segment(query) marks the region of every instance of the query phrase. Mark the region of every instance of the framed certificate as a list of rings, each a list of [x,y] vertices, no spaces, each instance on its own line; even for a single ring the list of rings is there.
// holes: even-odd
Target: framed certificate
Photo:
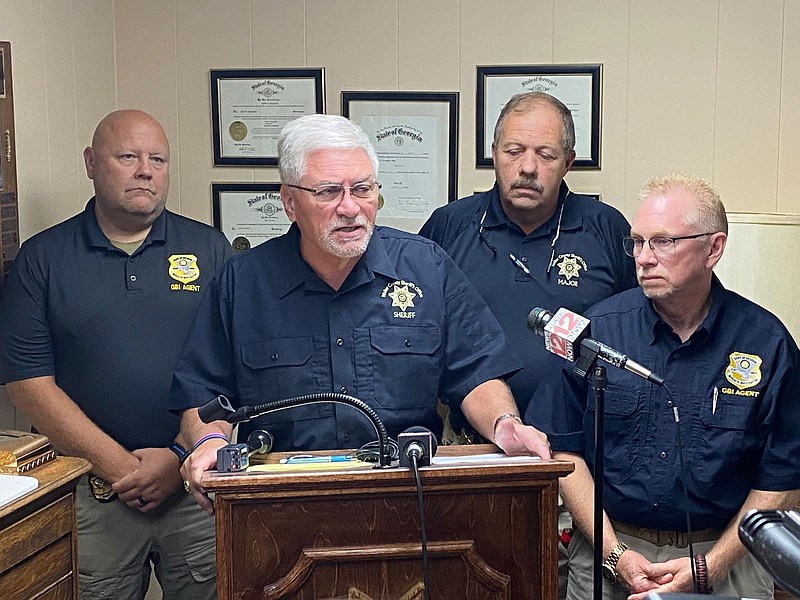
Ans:
[[[278,164],[277,151],[278,133],[287,122],[304,115],[324,112],[324,70],[320,68],[307,69],[266,69],[210,70],[214,165],[254,166],[274,166]]]
[[[476,166],[481,167],[493,167],[491,152],[495,124],[504,105],[515,94],[532,91],[546,92],[557,98],[571,110],[575,126],[576,139],[575,150],[577,155],[572,169],[600,169],[601,111],[601,86],[602,64],[579,64],[572,65],[494,66],[477,66],[476,123]]]
[[[458,92],[348,92],[342,93],[342,114],[360,125],[368,135],[378,155],[380,162],[379,180],[382,184],[383,205],[378,214],[378,223],[416,233],[436,207],[456,199],[457,193]]]
[[[243,252],[267,240],[281,235],[289,229],[291,223],[286,215],[280,196],[280,183],[212,183],[213,217],[213,226],[223,232],[237,253]]]

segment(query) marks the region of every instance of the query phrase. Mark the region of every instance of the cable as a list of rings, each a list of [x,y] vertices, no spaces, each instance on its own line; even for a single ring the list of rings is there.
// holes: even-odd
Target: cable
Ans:
[[[360,461],[375,463],[379,462],[380,458],[380,443],[377,439],[366,443],[356,450],[355,455]],[[392,461],[399,459],[399,449],[398,442],[392,438],[388,438],[388,451]]]
[[[413,452],[410,455],[411,462],[416,484],[420,523],[422,552],[423,570],[424,600],[430,600],[429,567],[428,563],[427,542],[427,534],[426,530],[424,506],[422,491],[421,479],[419,469],[417,453]]]

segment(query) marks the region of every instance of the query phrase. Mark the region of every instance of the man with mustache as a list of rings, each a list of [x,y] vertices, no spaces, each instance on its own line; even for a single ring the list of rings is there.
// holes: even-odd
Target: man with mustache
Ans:
[[[507,381],[523,414],[539,383],[548,375],[548,356],[541,339],[526,329],[527,314],[537,305],[554,312],[561,306],[580,312],[602,299],[636,285],[633,261],[623,253],[619,240],[629,231],[629,223],[615,208],[591,198],[572,193],[563,179],[575,160],[575,128],[570,110],[558,99],[541,91],[516,94],[503,108],[495,126],[492,150],[496,181],[492,190],[455,201],[436,210],[419,233],[439,243],[468,277],[497,318],[525,367]],[[457,408],[450,413],[451,427],[461,439],[474,437]],[[563,510],[559,518],[560,550],[568,543],[571,521]],[[562,557],[559,582],[560,597],[564,598],[565,561]]]
[[[556,98],[543,92],[527,92],[513,96],[502,110],[495,127],[492,151],[496,182],[491,190],[458,200],[436,210],[419,232],[438,243],[451,257],[471,281],[495,315],[525,366],[508,381],[520,409],[523,413],[545,371],[546,353],[541,339],[529,332],[525,325],[528,314],[536,305],[553,311],[562,306],[581,312],[599,300],[636,285],[633,262],[621,249],[619,240],[629,232],[629,224],[622,214],[611,206],[571,192],[563,180],[575,160],[575,132],[571,111]],[[458,433],[463,422],[453,414],[453,426]]]
[[[666,386],[657,386],[621,369],[608,368],[605,401],[605,439],[603,556],[604,598],[608,600],[644,600],[651,591],[666,595],[693,591],[692,568],[687,544],[692,537],[699,591],[724,597],[773,598],[772,580],[738,540],[737,526],[748,509],[772,510],[798,507],[800,500],[800,402],[800,353],[790,333],[773,314],[723,287],[712,271],[726,247],[728,225],[725,210],[717,192],[703,179],[677,174],[646,181],[640,193],[641,203],[623,247],[636,261],[639,287],[600,302],[589,310],[593,337],[639,361],[665,378]],[[561,371],[543,383],[525,415],[549,434],[557,457],[575,462],[575,471],[561,481],[561,491],[579,529],[570,545],[568,599],[581,600],[592,596],[593,516],[594,395],[586,381],[572,374],[572,365],[555,358],[550,367]]]
[[[509,454],[535,454],[549,458],[548,442],[535,428],[523,426],[505,379],[521,366],[488,308],[453,262],[437,245],[416,235],[374,225],[379,204],[378,158],[364,131],[343,117],[311,114],[286,124],[278,139],[282,202],[293,225],[288,232],[230,260],[211,283],[175,372],[172,391],[172,409],[182,412],[182,434],[199,445],[182,468],[199,504],[210,511],[214,508],[199,484],[204,471],[216,466],[216,451],[225,441],[229,428],[219,423],[202,424],[196,407],[222,393],[239,406],[321,392],[340,392],[360,398],[375,410],[393,437],[414,424],[427,427],[439,436],[443,428],[436,410],[438,398],[451,405],[460,405],[471,424]],[[272,413],[240,427],[240,438],[256,427],[272,432],[277,450],[351,449],[376,439],[369,420],[352,408],[333,404],[315,404]]]
[[[216,269],[234,252],[220,231],[165,210],[169,181],[170,146],[161,125],[151,116],[138,110],[120,110],[107,115],[97,126],[92,141],[83,153],[87,175],[93,181],[95,193],[83,212],[25,241],[15,261],[0,306],[0,383],[5,383],[11,400],[62,454],[84,457],[92,463],[92,474],[81,481],[77,490],[79,597],[141,600],[146,593],[152,564],[167,599],[210,599],[216,597],[214,524],[183,490],[178,461],[186,444],[176,441],[180,422],[166,409],[172,372],[204,287]]]

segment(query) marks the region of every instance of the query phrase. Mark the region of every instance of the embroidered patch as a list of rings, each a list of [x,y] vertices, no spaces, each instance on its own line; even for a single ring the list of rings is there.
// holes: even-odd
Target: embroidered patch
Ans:
[[[190,254],[179,254],[169,256],[169,276],[177,281],[185,284],[194,281],[200,277],[200,271],[197,262],[197,256]]]
[[[734,352],[729,355],[730,362],[725,371],[725,377],[730,383],[740,389],[744,389],[752,387],[758,384],[761,380],[761,374],[760,367],[763,361],[759,356],[755,355],[738,352]]]
[[[419,308],[414,304],[423,298],[423,292],[416,284],[402,280],[392,282],[383,289],[381,293],[381,298],[391,298],[391,307],[399,309],[393,312],[393,316],[397,318],[415,318],[416,313],[408,309]]]

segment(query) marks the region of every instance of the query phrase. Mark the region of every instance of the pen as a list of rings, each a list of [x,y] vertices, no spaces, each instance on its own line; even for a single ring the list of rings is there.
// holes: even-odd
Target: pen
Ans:
[[[354,459],[349,455],[334,455],[332,456],[299,456],[282,459],[278,462],[286,464],[298,464],[319,463],[342,462],[346,462]]]
[[[715,386],[713,390],[712,403],[712,415],[715,414],[717,406],[718,396],[718,388]]]
[[[526,265],[514,255],[510,253],[509,256],[510,260],[520,269],[526,274],[530,276],[530,272]]]

